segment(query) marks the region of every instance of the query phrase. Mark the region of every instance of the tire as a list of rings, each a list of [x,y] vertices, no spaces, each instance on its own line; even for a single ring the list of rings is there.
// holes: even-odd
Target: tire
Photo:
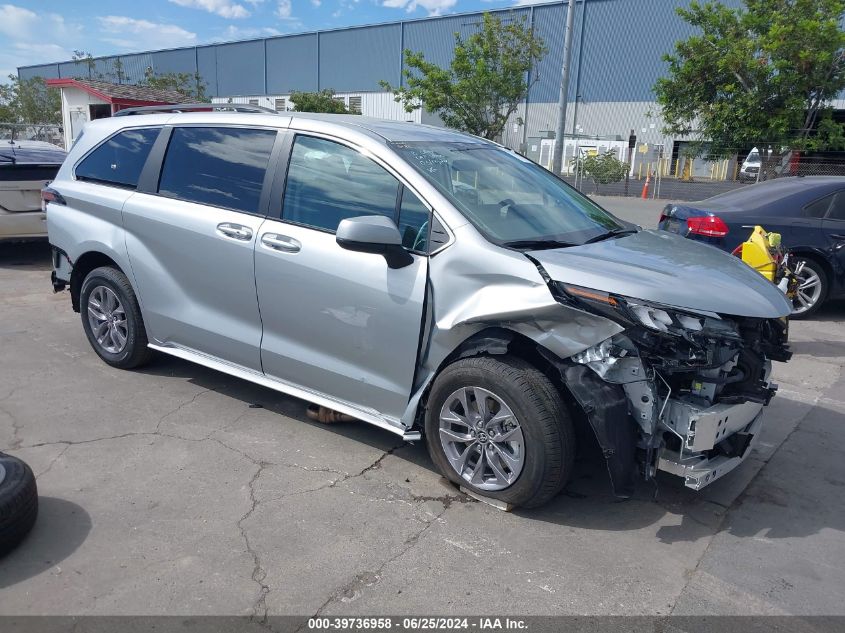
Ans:
[[[111,267],[99,267],[89,273],[82,284],[80,296],[80,311],[84,331],[94,351],[108,364],[114,367],[125,369],[138,367],[148,362],[152,356],[152,351],[148,347],[148,340],[138,301],[127,277],[118,269]],[[94,331],[95,324],[106,327],[106,333],[102,335],[104,339],[100,341]],[[98,313],[103,319],[93,316]]]
[[[441,473],[451,481],[480,495],[494,498],[517,507],[535,507],[544,504],[560,492],[568,480],[575,455],[574,431],[571,418],[557,390],[546,376],[530,364],[518,358],[506,356],[484,356],[459,360],[445,368],[435,379],[429,396],[425,420],[426,443],[432,459]],[[466,402],[475,421],[479,419],[477,401],[482,400],[488,426],[471,430],[454,411],[464,411],[462,402]],[[506,470],[516,456],[522,458],[521,466]],[[509,442],[493,439],[505,435],[515,441]],[[479,467],[482,452],[486,450],[486,463]],[[441,429],[441,415],[446,416],[445,429]],[[454,464],[464,464],[461,475]],[[505,422],[495,422],[500,416]],[[498,466],[499,476],[493,467]]]
[[[33,527],[38,513],[38,498],[35,478],[30,467],[18,458],[0,452],[0,558],[20,543]]]
[[[808,297],[815,300],[810,301],[809,307],[805,307],[804,304],[798,296],[793,301],[793,311],[789,318],[798,320],[810,317],[816,313],[823,304],[828,295],[829,283],[827,274],[823,266],[813,259],[798,256],[799,261],[803,261],[804,265],[801,272],[799,286],[799,293],[801,289],[801,284],[806,283],[814,278],[818,280],[817,285],[818,289],[816,294],[816,287],[811,288],[814,294],[809,294],[805,291],[802,297]]]

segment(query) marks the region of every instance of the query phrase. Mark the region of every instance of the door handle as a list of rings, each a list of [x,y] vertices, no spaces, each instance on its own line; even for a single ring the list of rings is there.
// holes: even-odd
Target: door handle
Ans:
[[[218,232],[227,237],[243,241],[247,241],[251,239],[253,234],[252,230],[248,227],[239,224],[226,222],[217,225]]]
[[[837,240],[845,240],[845,234],[841,234],[833,233],[829,235],[831,236],[830,237]]]
[[[262,234],[261,242],[263,245],[277,251],[293,253],[299,252],[301,248],[301,243],[295,239],[284,235],[269,233]]]

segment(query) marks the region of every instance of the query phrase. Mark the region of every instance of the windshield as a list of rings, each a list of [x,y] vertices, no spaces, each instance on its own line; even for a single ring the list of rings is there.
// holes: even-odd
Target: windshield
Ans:
[[[489,144],[452,142],[403,142],[392,144],[404,159],[421,172],[490,241],[501,245],[518,247],[520,242],[528,247],[548,242],[550,246],[580,245],[627,227],[623,223],[540,166],[501,148]]]

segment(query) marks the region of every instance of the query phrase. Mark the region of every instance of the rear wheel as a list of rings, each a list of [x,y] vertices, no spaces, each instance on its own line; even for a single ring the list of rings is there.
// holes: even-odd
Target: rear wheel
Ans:
[[[494,498],[516,506],[539,506],[558,494],[568,479],[574,456],[574,434],[571,420],[555,387],[543,373],[521,359],[506,357],[480,357],[460,360],[447,367],[435,380],[428,402],[426,417],[426,440],[431,457],[443,475],[455,483],[482,495]]]
[[[118,269],[111,267],[99,267],[90,272],[83,282],[80,295],[80,307],[83,328],[94,351],[107,363],[112,366],[126,369],[140,366],[149,361],[153,352],[149,348],[144,324],[137,299],[127,277]]]
[[[798,286],[796,295],[793,299],[793,308],[791,318],[806,318],[815,313],[822,305],[827,294],[828,286],[827,274],[822,266],[813,259],[800,259],[803,265],[797,275],[798,279]]]

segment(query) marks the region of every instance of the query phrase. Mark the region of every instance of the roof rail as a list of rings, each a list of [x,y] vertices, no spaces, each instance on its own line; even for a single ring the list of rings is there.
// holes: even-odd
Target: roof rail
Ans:
[[[116,116],[127,116],[141,114],[168,112],[180,112],[200,110],[200,111],[217,110],[224,110],[251,113],[278,114],[275,110],[260,106],[248,104],[220,103],[185,103],[181,104],[173,104],[127,108],[120,110],[113,115]]]

